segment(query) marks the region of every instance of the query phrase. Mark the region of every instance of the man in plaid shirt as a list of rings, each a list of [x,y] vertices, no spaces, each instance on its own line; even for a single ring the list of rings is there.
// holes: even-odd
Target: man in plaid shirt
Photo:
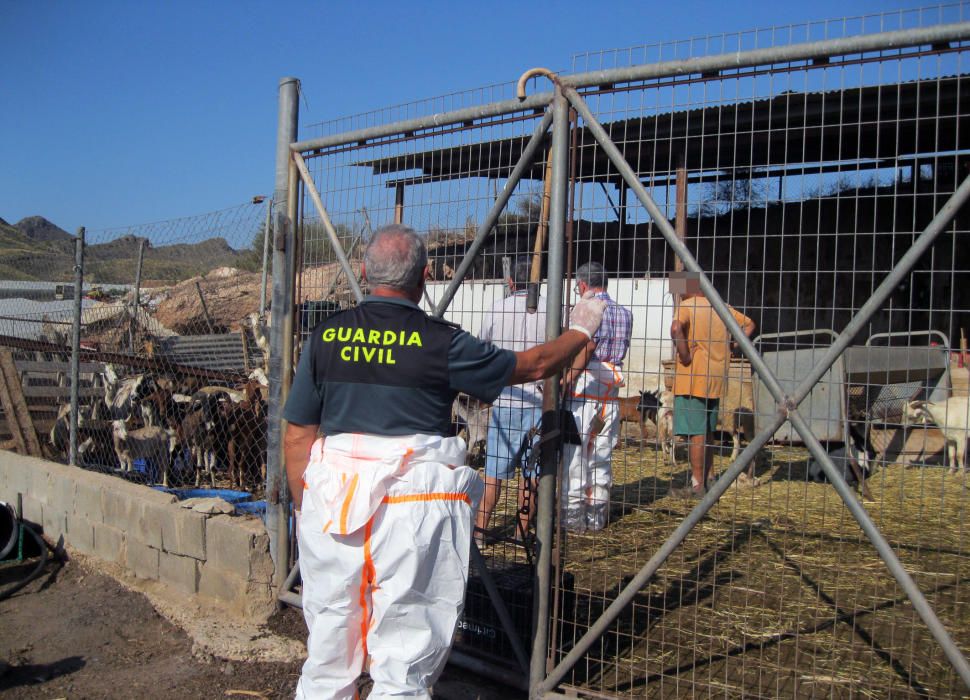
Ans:
[[[618,304],[608,295],[606,272],[601,264],[590,261],[576,270],[577,292],[580,297],[588,291],[607,303],[600,327],[583,350],[578,353],[565,377],[566,408],[574,415],[578,435],[572,441],[580,444],[565,444],[564,452],[563,522],[572,531],[599,530],[605,527],[608,518],[610,489],[612,485],[611,454],[619,429],[618,393],[623,384],[622,365],[630,345],[632,330],[632,312]]]

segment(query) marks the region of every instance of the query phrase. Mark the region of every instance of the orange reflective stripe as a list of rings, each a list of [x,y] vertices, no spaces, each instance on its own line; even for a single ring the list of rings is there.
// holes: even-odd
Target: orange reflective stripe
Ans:
[[[468,495],[461,493],[454,493],[440,492],[438,493],[419,494],[396,496],[386,496],[382,499],[382,503],[389,504],[416,502],[445,501],[463,501],[470,505],[471,501]]]
[[[347,521],[349,514],[349,509],[356,491],[359,479],[359,475],[355,474],[350,484],[349,491],[342,504],[340,520],[340,530],[341,534],[347,534]]]
[[[621,374],[612,363],[606,362],[601,363],[612,371],[614,380],[615,381],[608,385],[612,387],[622,383],[622,376]]]
[[[324,525],[323,530],[324,533],[327,533],[333,522],[332,519],[328,520],[326,524]]]
[[[573,394],[573,398],[578,398],[601,402],[618,402],[619,397],[608,394],[601,395],[585,394]]]
[[[361,631],[362,646],[364,656],[368,655],[367,644],[367,638],[370,622],[370,614],[368,604],[368,595],[376,578],[376,570],[373,562],[371,550],[371,539],[373,519],[373,515],[365,526],[364,543],[364,559],[360,589],[360,605],[362,610]]]

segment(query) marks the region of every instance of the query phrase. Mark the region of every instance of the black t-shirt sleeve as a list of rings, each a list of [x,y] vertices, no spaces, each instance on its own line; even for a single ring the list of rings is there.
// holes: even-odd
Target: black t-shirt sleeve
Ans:
[[[448,356],[448,363],[450,387],[456,391],[466,393],[485,403],[491,403],[509,382],[516,364],[515,352],[496,347],[491,343],[481,341],[461,329],[453,335]]]
[[[312,348],[309,343],[305,347],[298,364],[283,412],[283,418],[289,422],[300,425],[320,425],[321,415],[323,403],[323,395],[315,383],[312,356]]]

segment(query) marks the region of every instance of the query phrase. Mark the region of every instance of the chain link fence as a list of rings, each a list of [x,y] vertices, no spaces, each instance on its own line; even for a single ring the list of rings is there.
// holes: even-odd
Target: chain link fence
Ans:
[[[265,250],[269,204],[259,197],[248,203],[206,214],[129,227],[85,232],[80,303],[75,304],[75,240],[58,240],[45,263],[49,282],[3,283],[2,349],[11,364],[4,376],[5,394],[14,397],[2,407],[8,445],[62,461],[70,461],[71,377],[72,330],[75,319],[80,323],[76,464],[149,484],[245,490],[259,499],[265,481],[267,325]],[[28,433],[37,446],[30,450],[23,437]],[[17,412],[17,396],[23,400],[25,411]]]

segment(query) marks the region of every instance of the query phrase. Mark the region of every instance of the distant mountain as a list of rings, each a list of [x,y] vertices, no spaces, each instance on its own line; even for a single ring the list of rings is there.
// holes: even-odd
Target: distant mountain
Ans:
[[[74,237],[70,234],[41,216],[33,216],[24,218],[14,226],[29,238],[36,241],[48,241],[63,242],[72,241]]]
[[[142,280],[173,282],[204,274],[214,268],[223,266],[236,267],[249,255],[233,250],[223,238],[211,238],[192,244],[178,244],[146,247],[143,261]],[[133,283],[137,262],[140,238],[127,235],[109,242],[88,246],[86,250],[86,267],[101,283]]]
[[[12,225],[0,220],[0,279],[57,281],[73,279],[74,237],[42,217],[34,215]],[[222,237],[197,242],[145,247],[141,280],[146,283],[172,283],[205,274],[214,268],[252,265],[252,251],[236,251]],[[85,246],[85,277],[88,282],[131,284],[135,281],[140,237],[126,235],[108,242]]]
[[[58,280],[72,276],[73,256],[67,252],[71,244],[67,241],[48,241],[32,239],[16,226],[0,223],[0,275],[3,279],[26,280]]]

